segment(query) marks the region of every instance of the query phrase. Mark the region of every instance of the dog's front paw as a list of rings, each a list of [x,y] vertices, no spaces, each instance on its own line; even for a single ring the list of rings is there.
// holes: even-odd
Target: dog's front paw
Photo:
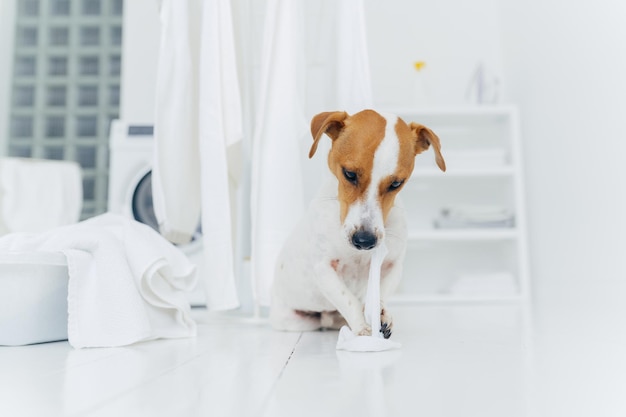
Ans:
[[[345,318],[337,311],[325,311],[321,313],[321,318],[320,323],[322,328],[333,329],[338,330],[343,326],[347,324]]]
[[[385,308],[381,308],[381,317],[380,315],[381,322],[381,327],[380,331],[383,335],[385,339],[388,339],[391,335],[392,333],[393,321],[392,317]]]
[[[358,336],[371,336],[372,334],[371,326],[367,325],[368,324],[363,324],[360,328],[360,329],[355,332]]]

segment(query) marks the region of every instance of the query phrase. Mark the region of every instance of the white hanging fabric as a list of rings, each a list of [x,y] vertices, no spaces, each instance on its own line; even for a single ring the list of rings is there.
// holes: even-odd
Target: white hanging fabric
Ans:
[[[233,35],[230,0],[162,0],[160,12],[161,24],[161,38],[156,97],[155,150],[153,170],[153,192],[154,208],[161,234],[174,243],[185,243],[189,241],[201,217],[206,276],[199,277],[207,292],[207,307],[212,310],[231,309],[239,306],[234,272],[231,199],[229,187],[229,169],[232,179],[236,174],[231,167],[239,165],[238,161],[228,161],[226,153],[239,157],[238,153],[228,152],[228,147],[237,147],[242,137],[241,107]]]
[[[262,54],[261,85],[261,97],[253,145],[252,190],[251,214],[252,220],[252,276],[256,302],[261,305],[269,305],[276,258],[286,238],[304,211],[302,184],[302,155],[309,149],[303,150],[299,143],[310,143],[308,120],[304,115],[305,96],[303,83],[307,76],[304,63],[305,37],[302,32],[305,25],[301,1],[285,0],[269,0],[267,4]],[[331,65],[329,72],[336,82],[322,85],[308,85],[306,89],[309,94],[326,95],[338,107],[314,110],[321,111],[339,109],[355,112],[372,106],[372,97],[365,27],[363,0],[340,0],[332,2],[335,17],[335,36],[329,38],[330,45],[316,45],[324,51],[335,51],[335,59],[329,57],[325,65]]]
[[[366,31],[365,14],[363,0],[337,0],[335,4],[337,8],[337,16],[339,20],[335,26],[337,30],[336,40],[337,46],[337,53],[335,71],[338,110],[344,110],[351,114],[373,106],[372,92]]]
[[[304,116],[304,94],[303,90],[304,56],[301,38],[303,24],[300,2],[291,0],[267,0],[260,79],[260,97],[253,141],[252,162],[252,193],[251,200],[252,244],[251,271],[255,303],[266,306],[270,304],[270,292],[276,260],[282,245],[304,210],[302,186],[302,168],[300,162],[303,152],[299,144],[308,133],[308,124]]]

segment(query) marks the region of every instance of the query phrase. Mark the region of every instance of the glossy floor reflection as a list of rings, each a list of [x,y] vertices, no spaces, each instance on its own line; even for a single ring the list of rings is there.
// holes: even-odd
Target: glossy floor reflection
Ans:
[[[395,328],[394,338],[404,345],[399,350],[377,353],[352,353],[335,350],[337,332],[289,333],[273,332],[266,323],[230,315],[209,315],[196,310],[200,323],[197,339],[153,341],[123,348],[74,350],[65,341],[27,347],[0,347],[0,416],[357,416],[626,416],[626,285],[602,284],[593,287],[557,286],[537,292],[532,309],[515,304],[493,305],[424,305],[394,306]]]

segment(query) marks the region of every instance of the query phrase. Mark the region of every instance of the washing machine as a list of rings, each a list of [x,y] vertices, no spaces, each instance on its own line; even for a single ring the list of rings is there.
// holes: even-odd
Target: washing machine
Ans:
[[[153,144],[153,125],[134,124],[119,120],[114,120],[111,125],[109,146],[110,146],[109,186],[108,195],[108,208],[110,212],[122,214],[158,230],[158,225],[153,208],[151,180],[152,176]],[[197,266],[198,276],[204,276],[204,265],[201,236],[201,228],[200,223],[190,243],[177,246]],[[195,307],[206,306],[205,292],[199,280],[198,287],[187,295],[191,305]]]

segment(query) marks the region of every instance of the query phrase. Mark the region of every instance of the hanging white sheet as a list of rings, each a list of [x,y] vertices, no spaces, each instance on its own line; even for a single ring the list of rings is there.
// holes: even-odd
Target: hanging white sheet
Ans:
[[[160,14],[162,27],[158,74],[155,134],[156,142],[153,172],[153,189],[154,207],[161,233],[171,241],[177,243],[188,242],[196,228],[201,214],[206,276],[198,278],[205,284],[208,308],[214,310],[235,308],[239,306],[234,270],[231,198],[229,187],[229,167],[241,165],[236,161],[227,161],[227,148],[237,146],[242,137],[241,107],[236,65],[230,0],[162,0]]]
[[[282,245],[304,211],[303,192],[303,169],[302,162],[310,144],[309,121],[315,112],[344,109],[352,113],[372,106],[372,98],[365,28],[363,0],[341,0],[325,3],[320,7],[333,9],[331,14],[321,13],[320,19],[334,19],[332,37],[303,33],[307,26],[304,19],[311,18],[302,14],[303,0],[269,0],[267,4],[262,53],[261,90],[253,148],[251,217],[252,221],[252,276],[256,302],[261,305],[268,305],[275,261]],[[305,62],[306,34],[315,39],[314,53],[323,58],[329,77],[307,79],[307,71],[311,71],[311,63]],[[305,115],[304,107],[306,102],[329,103],[329,108],[314,109],[312,114]],[[323,143],[320,147],[322,157],[312,162],[322,170],[326,169],[324,154],[329,148],[329,143]],[[309,26],[310,30],[326,28],[327,24]],[[321,179],[328,172],[315,170]]]
[[[261,87],[253,145],[251,214],[252,220],[252,263],[251,268],[255,300],[258,304],[269,305],[271,284],[273,280],[275,262],[284,241],[304,210],[302,187],[301,161],[302,151],[299,143],[308,133],[308,124],[304,116],[304,93],[303,89],[304,59],[301,38],[302,19],[300,2],[291,0],[269,0],[267,4],[262,53],[262,62],[260,79]]]
[[[371,82],[364,7],[363,0],[336,0],[338,22],[335,26],[337,31],[336,39],[337,45],[337,51],[335,71],[336,75],[337,109],[346,111],[351,114],[373,106]]]

